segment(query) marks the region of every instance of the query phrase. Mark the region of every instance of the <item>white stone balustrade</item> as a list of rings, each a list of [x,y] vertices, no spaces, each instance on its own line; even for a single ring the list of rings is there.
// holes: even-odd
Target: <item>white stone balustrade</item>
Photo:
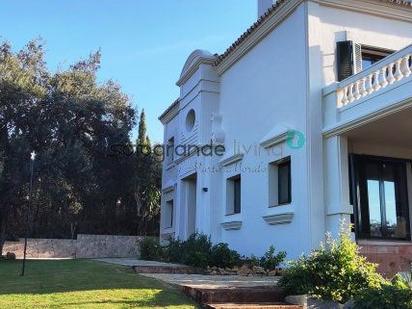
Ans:
[[[337,107],[341,108],[353,103],[363,98],[373,94],[388,86],[396,83],[412,75],[412,45],[409,46],[393,54],[378,62],[369,68],[340,82],[337,87]]]

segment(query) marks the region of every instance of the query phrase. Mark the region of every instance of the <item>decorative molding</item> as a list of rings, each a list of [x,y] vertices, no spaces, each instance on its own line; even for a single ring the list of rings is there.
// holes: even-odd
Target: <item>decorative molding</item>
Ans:
[[[214,144],[218,144],[223,145],[225,138],[225,133],[222,126],[222,115],[214,113],[213,113],[210,120],[211,121],[212,131],[211,139]]]
[[[262,217],[268,224],[272,225],[287,224],[292,222],[294,216],[294,212],[288,212],[286,213],[282,213],[278,214],[268,215]]]
[[[239,153],[231,156],[220,161],[220,165],[224,167],[227,166],[231,165],[240,161],[243,159],[244,155],[243,153]]]
[[[383,1],[365,0],[361,1],[357,0],[311,0],[313,2],[326,6],[336,8],[349,10],[388,18],[412,22],[412,6],[400,3],[396,1],[392,1],[384,0]]]
[[[166,168],[167,171],[171,170],[176,166],[175,161],[174,161],[167,163],[165,168]]]
[[[283,2],[273,13],[273,15],[269,16],[260,24],[250,33],[244,33],[247,37],[229,53],[226,57],[222,59],[216,67],[216,70],[219,75],[221,75],[233,65],[256,45],[270,33],[292,13],[304,0],[291,0]]]
[[[242,221],[227,221],[229,222],[224,222],[221,224],[224,229],[228,231],[231,230],[240,230],[242,225]]]
[[[288,132],[291,130],[285,125],[281,125],[277,126],[268,134],[260,141],[260,145],[266,149],[274,146],[278,144],[282,143],[286,141],[288,136]]]
[[[166,194],[171,192],[175,190],[175,185],[171,185],[162,189],[163,194]]]
[[[391,105],[387,107],[374,112],[370,113],[358,118],[349,120],[344,122],[340,122],[332,126],[325,128],[322,132],[324,138],[328,138],[334,136],[343,134],[351,130],[364,125],[393,114],[412,107],[412,102],[410,98]]]
[[[181,100],[177,99],[160,115],[158,119],[163,123],[161,124],[167,124],[171,120],[179,113],[180,107],[180,101]]]
[[[176,85],[180,87],[181,86],[196,72],[201,64],[207,64],[213,66],[213,65],[216,60],[216,56],[206,51],[200,50],[194,50],[188,58],[183,68],[179,79],[176,83]]]

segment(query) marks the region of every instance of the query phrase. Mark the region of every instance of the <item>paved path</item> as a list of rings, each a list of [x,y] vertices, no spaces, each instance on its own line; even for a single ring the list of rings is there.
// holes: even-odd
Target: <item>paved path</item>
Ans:
[[[153,261],[148,261],[136,259],[126,258],[101,258],[97,259],[94,259],[101,262],[125,266],[136,267],[134,266],[145,267],[163,267],[161,266],[168,267],[186,267],[183,265],[168,263]]]
[[[209,289],[226,288],[251,287],[276,286],[279,280],[279,277],[271,277],[265,276],[259,277],[255,277],[232,275],[209,275],[187,274],[142,274],[142,275],[163,281],[173,285],[184,286],[195,288]]]
[[[170,284],[182,287],[188,286],[186,287],[205,289],[211,289],[247,287],[257,287],[276,286],[280,277],[261,276],[255,276],[223,275],[211,275],[189,274],[154,273],[139,273],[141,275],[160,280]],[[159,262],[155,261],[148,261],[135,259],[121,258],[103,258],[95,260],[99,261],[119,265],[133,267],[187,267],[183,265]]]

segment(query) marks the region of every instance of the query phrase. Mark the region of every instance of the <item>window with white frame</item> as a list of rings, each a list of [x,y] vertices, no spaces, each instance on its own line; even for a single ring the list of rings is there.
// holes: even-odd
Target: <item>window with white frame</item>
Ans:
[[[237,175],[227,179],[226,190],[226,198],[227,204],[226,211],[227,215],[230,215],[237,214],[241,213],[241,175]]]
[[[277,161],[269,164],[269,206],[273,207],[274,206],[289,204],[292,202],[291,173],[291,162],[290,157]]]

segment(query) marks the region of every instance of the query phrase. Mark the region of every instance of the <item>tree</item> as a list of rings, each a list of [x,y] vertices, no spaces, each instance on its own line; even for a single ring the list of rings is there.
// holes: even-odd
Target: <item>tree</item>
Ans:
[[[141,231],[147,230],[147,224],[154,220],[159,220],[160,210],[160,198],[161,166],[155,155],[151,150],[151,145],[149,137],[146,130],[146,120],[144,110],[141,111],[138,129],[138,135],[135,156],[136,167],[135,188],[135,199],[137,212],[140,218],[137,229]]]
[[[44,51],[41,41],[36,40],[28,43],[24,49],[16,53],[12,52],[10,45],[4,42],[0,47],[0,255],[6,237],[22,235],[27,204],[29,173],[29,153],[34,150],[38,154],[35,163],[35,179],[33,188],[32,235],[40,237],[72,237],[74,227],[78,227],[78,232],[95,233],[136,233],[136,226],[139,220],[135,205],[136,181],[139,177],[139,191],[145,210],[148,204],[158,203],[158,199],[152,192],[159,192],[159,178],[158,166],[149,158],[141,158],[136,162],[136,155],[130,156],[113,152],[112,145],[122,145],[133,154],[129,136],[135,124],[135,112],[128,97],[121,91],[121,87],[113,81],[98,84],[96,75],[100,67],[101,51],[93,53],[86,59],[56,73],[48,71],[44,59]],[[142,110],[139,133],[145,142],[149,140]]]

